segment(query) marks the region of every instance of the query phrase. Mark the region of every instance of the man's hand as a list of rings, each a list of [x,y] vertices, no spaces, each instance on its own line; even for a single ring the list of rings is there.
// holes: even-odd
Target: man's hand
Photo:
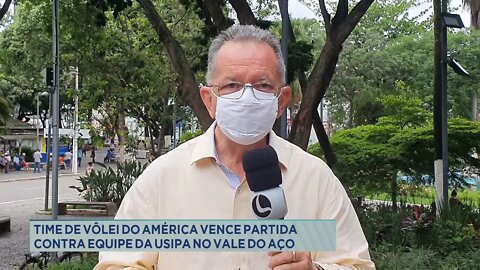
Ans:
[[[316,270],[316,267],[312,261],[311,256],[309,252],[293,252],[287,251],[289,252],[268,252],[269,257],[269,261],[268,265],[270,269],[277,270]]]

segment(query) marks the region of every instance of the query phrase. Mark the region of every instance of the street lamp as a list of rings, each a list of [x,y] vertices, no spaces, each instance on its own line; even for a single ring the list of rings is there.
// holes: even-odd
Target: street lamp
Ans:
[[[40,149],[39,134],[39,122],[40,118],[39,107],[40,102],[39,100],[40,96],[47,96],[50,94],[47,92],[43,92],[38,94],[37,95],[37,114],[36,129],[37,135],[36,133],[37,143],[37,149]]]
[[[438,213],[448,208],[448,122],[448,116],[447,111],[448,107],[447,96],[447,27],[458,28],[463,28],[464,25],[459,15],[447,13],[447,0],[443,0],[441,7],[441,61],[441,82],[439,91],[435,90],[434,97],[435,102],[434,107],[434,132],[435,154],[434,168],[435,174],[436,202]]]
[[[441,17],[442,15],[442,20],[445,27],[456,28],[463,28],[464,26],[463,22],[460,16],[461,15],[448,13],[446,12],[442,12]]]

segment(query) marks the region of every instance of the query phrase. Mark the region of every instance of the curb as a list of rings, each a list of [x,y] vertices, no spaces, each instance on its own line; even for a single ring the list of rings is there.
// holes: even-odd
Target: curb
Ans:
[[[46,178],[45,174],[44,176],[32,177],[21,178],[13,179],[4,180],[0,180],[0,183],[9,182],[22,181],[35,180],[44,179]],[[58,177],[69,176],[79,176],[82,174],[76,173],[78,174],[69,173],[67,174],[59,174]],[[51,174],[50,176],[50,180],[52,178]]]

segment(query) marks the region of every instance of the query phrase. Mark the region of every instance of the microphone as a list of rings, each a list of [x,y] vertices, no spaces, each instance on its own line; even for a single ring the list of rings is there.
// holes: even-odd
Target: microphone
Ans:
[[[246,174],[246,179],[250,188],[253,193],[252,198],[252,208],[255,215],[260,219],[283,219],[286,215],[288,211],[285,198],[284,191],[280,186],[282,183],[282,177],[277,154],[275,150],[270,146],[266,146],[266,147],[246,152],[243,157],[243,167]]]

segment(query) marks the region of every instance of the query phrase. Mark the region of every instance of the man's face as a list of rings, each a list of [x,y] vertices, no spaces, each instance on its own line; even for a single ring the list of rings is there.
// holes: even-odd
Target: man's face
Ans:
[[[229,41],[224,44],[217,53],[215,64],[215,73],[213,74],[212,85],[223,84],[233,82],[249,83],[253,84],[258,83],[268,83],[273,85],[278,88],[282,87],[281,83],[282,81],[278,72],[276,56],[273,50],[268,44],[254,41]],[[200,90],[201,97],[211,117],[215,119],[216,105],[216,97],[212,93],[210,87],[202,87]],[[279,108],[277,116],[279,116],[288,103],[291,95],[291,89],[285,86],[279,99]]]

